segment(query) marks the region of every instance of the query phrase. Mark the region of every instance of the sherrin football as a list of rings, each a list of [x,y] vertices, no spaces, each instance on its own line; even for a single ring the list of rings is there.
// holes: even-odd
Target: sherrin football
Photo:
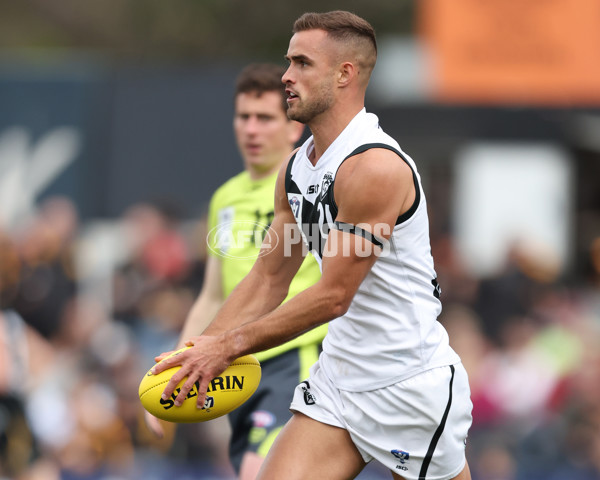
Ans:
[[[181,406],[177,407],[174,402],[185,379],[180,382],[170,398],[163,400],[161,396],[164,389],[172,376],[180,367],[178,366],[168,369],[156,375],[152,374],[150,370],[144,375],[139,387],[139,398],[144,408],[153,415],[164,420],[177,423],[204,422],[225,415],[243,404],[256,390],[261,380],[261,365],[253,355],[246,355],[237,359],[221,374],[213,379],[209,385],[203,409],[197,408],[198,382],[194,386],[185,399]],[[186,347],[173,353],[170,357],[178,354],[190,347]]]

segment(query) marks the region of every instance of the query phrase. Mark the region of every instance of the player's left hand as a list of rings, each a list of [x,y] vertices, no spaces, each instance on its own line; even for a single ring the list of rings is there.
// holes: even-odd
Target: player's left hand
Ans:
[[[164,358],[161,362],[153,367],[152,373],[156,374],[173,367],[180,366],[179,370],[172,375],[163,392],[161,397],[166,400],[171,396],[180,382],[187,377],[178,392],[174,402],[176,406],[180,406],[196,383],[198,392],[197,402],[198,408],[203,408],[206,395],[210,381],[224,371],[233,360],[227,350],[223,336],[197,336],[190,339],[184,344],[190,348],[168,358]]]

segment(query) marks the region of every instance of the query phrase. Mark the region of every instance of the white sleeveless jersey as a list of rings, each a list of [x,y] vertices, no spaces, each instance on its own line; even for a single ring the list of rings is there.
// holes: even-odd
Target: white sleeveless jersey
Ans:
[[[379,127],[378,117],[363,110],[354,118],[313,167],[307,155],[313,147],[313,137],[309,138],[290,161],[286,173],[286,191],[290,205],[305,241],[321,266],[324,243],[337,215],[333,192],[337,170],[345,159],[371,148],[386,148],[398,153],[398,161],[405,161],[412,169],[416,192],[415,202],[407,212],[399,217],[389,240],[388,251],[378,258],[357,291],[346,314],[330,322],[328,332],[324,340],[320,363],[325,372],[339,389],[351,391],[367,391],[390,385],[430,368],[457,363],[460,359],[450,346],[447,333],[437,318],[442,309],[430,246],[427,208],[420,178],[413,160],[401,150],[398,144]]]

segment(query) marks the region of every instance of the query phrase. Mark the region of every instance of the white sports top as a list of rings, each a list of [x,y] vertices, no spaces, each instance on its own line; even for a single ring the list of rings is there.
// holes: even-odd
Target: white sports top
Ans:
[[[401,150],[397,142],[380,129],[378,118],[362,109],[330,146],[313,167],[307,155],[314,147],[312,135],[300,148],[295,157],[290,160],[286,174],[286,191],[290,205],[307,244],[321,266],[324,242],[335,221],[337,213],[333,192],[337,170],[345,159],[371,148],[387,148],[397,153],[400,161],[404,161],[412,168],[416,191],[416,200],[409,210],[398,218],[388,243],[389,251],[378,258],[357,291],[346,314],[330,322],[319,362],[325,372],[339,389],[351,391],[367,391],[387,386],[429,369],[459,362],[459,357],[450,347],[447,333],[437,319],[441,309],[438,286],[430,247],[427,208],[420,178],[413,160]]]

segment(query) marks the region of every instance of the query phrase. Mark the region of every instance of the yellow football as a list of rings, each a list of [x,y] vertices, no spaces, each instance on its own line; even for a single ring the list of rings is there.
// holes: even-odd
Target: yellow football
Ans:
[[[198,383],[196,383],[185,399],[182,405],[177,407],[174,402],[185,379],[180,382],[169,399],[163,400],[161,396],[172,375],[179,370],[179,366],[168,369],[156,375],[152,374],[150,370],[144,375],[139,387],[139,398],[144,408],[153,415],[164,420],[177,423],[201,422],[210,420],[227,414],[247,401],[256,390],[260,382],[261,376],[261,365],[253,355],[246,355],[235,360],[225,371],[210,382],[203,409],[197,408]],[[171,356],[176,355],[190,347],[186,347],[175,352]]]

